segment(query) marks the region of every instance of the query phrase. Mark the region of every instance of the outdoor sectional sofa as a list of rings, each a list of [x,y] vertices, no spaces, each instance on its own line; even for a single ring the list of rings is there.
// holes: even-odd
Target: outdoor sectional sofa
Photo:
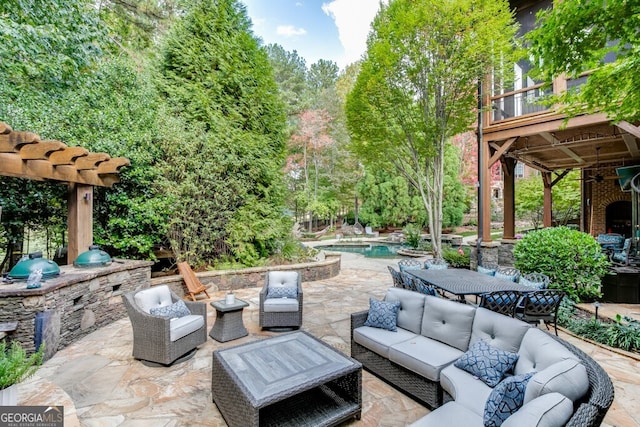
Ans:
[[[511,415],[502,415],[505,419],[503,426],[543,426],[566,425],[583,427],[600,425],[613,400],[613,386],[606,372],[591,358],[570,344],[524,322],[482,308],[398,288],[390,288],[383,301],[399,304],[396,321],[397,331],[366,325],[370,310],[374,315],[376,300],[371,301],[371,309],[351,314],[351,356],[362,363],[364,368],[393,385],[405,393],[429,406],[433,411],[416,422],[414,426],[439,426],[450,425],[483,426],[487,399],[496,399],[495,389],[465,370],[476,355],[475,351],[480,347],[488,347],[499,352],[517,353],[517,361],[504,378],[525,376],[529,377],[520,390],[524,395],[522,406]],[[486,372],[481,363],[482,376]],[[461,363],[464,370],[456,366]]]

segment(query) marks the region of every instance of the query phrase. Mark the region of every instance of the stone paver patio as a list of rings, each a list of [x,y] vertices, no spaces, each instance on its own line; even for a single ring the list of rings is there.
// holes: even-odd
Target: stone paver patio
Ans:
[[[250,303],[242,315],[250,336],[221,344],[209,338],[191,359],[171,367],[148,367],[131,357],[132,333],[128,318],[122,319],[89,335],[59,352],[42,366],[36,375],[19,386],[19,405],[65,405],[65,426],[226,426],[211,397],[211,353],[215,349],[231,346],[277,334],[260,330],[258,326],[258,287],[236,291],[236,296]],[[350,313],[368,308],[368,297],[381,298],[392,284],[386,266],[396,264],[397,259],[366,259],[360,255],[344,254],[341,273],[333,279],[304,283],[304,319],[302,328],[349,355]],[[561,332],[561,336],[588,353],[606,369],[614,382],[616,395],[613,405],[606,416],[604,426],[640,426],[640,406],[636,398],[640,395],[640,362],[638,358],[630,357],[590,344]],[[361,420],[347,423],[356,426],[405,426],[429,412],[426,408],[365,371],[363,375],[363,411]],[[215,321],[215,309],[208,307],[208,329]],[[224,298],[224,292],[212,293],[212,300]]]

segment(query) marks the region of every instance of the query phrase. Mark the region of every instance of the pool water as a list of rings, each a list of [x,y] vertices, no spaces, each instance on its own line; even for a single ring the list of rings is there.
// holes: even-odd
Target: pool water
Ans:
[[[316,246],[315,249],[341,252],[356,253],[364,255],[365,257],[376,258],[387,258],[398,257],[397,252],[399,250],[407,247],[400,244],[382,244],[360,245],[344,245],[334,244],[330,245]]]

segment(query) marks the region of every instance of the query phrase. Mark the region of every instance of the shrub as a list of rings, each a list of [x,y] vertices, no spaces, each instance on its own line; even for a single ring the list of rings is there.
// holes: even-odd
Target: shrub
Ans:
[[[38,351],[29,356],[17,341],[13,341],[10,347],[7,348],[7,344],[4,340],[0,342],[0,390],[18,383],[34,374],[35,372],[42,363],[44,355],[44,345],[41,345]]]
[[[405,241],[412,249],[417,249],[420,243],[422,235],[422,231],[420,227],[415,224],[407,224],[403,230]]]
[[[524,274],[534,272],[545,273],[550,279],[550,287],[564,290],[572,300],[581,301],[591,301],[600,296],[600,285],[601,279],[606,273],[609,262],[601,250],[600,246],[593,236],[562,226],[533,231],[527,234],[520,240],[516,244],[513,251],[515,266]]]
[[[450,267],[457,268],[469,268],[470,264],[470,250],[468,247],[462,248],[454,248],[449,246],[447,247],[443,247],[442,254],[443,259],[448,263]]]

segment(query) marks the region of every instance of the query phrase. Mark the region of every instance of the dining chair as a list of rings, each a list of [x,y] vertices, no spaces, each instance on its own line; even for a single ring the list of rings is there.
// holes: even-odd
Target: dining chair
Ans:
[[[447,269],[449,266],[447,262],[444,259],[440,258],[433,258],[435,259],[430,259],[426,260],[424,265],[426,269],[432,269],[430,270],[441,269]]]
[[[403,284],[401,276],[399,271],[395,270],[392,266],[388,266],[388,269],[391,275],[393,281],[394,287],[400,287],[400,288],[404,287]]]
[[[421,269],[422,267],[421,263],[418,261],[412,258],[407,258],[400,260],[398,263],[400,272],[404,272],[406,270],[414,270]]]
[[[563,291],[555,289],[547,289],[538,291],[528,292],[524,294],[522,309],[516,309],[515,317],[528,323],[534,324],[538,324],[543,321],[548,330],[550,322],[554,324],[555,333],[557,336],[557,313],[561,302],[565,294]]]
[[[496,271],[494,277],[509,280],[513,282],[517,282],[520,276],[520,271],[513,267],[499,267]]]
[[[481,295],[479,306],[510,317],[514,317],[516,306],[520,298],[520,293],[516,291],[497,291],[493,292],[487,293]]]

